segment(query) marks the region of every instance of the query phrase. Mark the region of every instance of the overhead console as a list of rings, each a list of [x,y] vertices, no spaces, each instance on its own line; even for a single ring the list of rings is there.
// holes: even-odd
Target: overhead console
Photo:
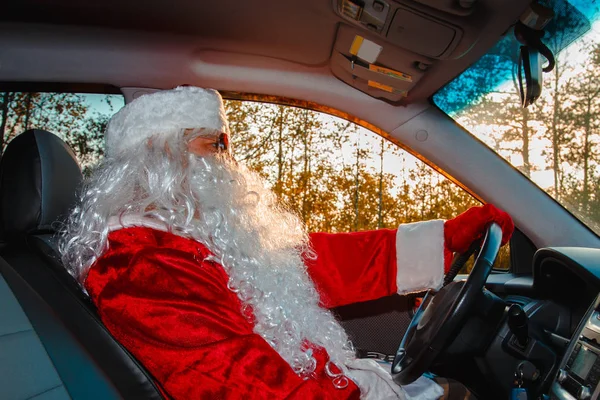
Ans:
[[[358,89],[371,95],[394,102],[400,101],[409,94],[410,90],[436,60],[457,58],[465,54],[477,39],[475,18],[476,0],[332,0],[336,13],[348,24],[342,24],[338,32],[331,60],[331,69],[335,76]]]
[[[462,37],[463,30],[451,21],[458,22],[456,16],[452,15],[445,19],[441,17],[439,12],[429,13],[396,1],[388,0],[336,0],[337,4],[336,10],[341,17],[354,25],[359,26],[377,34],[392,44],[425,56],[436,58],[445,58],[449,57]],[[429,1],[423,0],[418,3],[444,3],[444,1]]]
[[[390,24],[387,36],[389,42],[414,52],[427,56],[437,58],[444,58],[450,55],[462,37],[462,29],[445,22],[403,7],[398,7]]]
[[[391,101],[396,102],[406,97],[410,89],[420,80],[424,73],[415,66],[415,62],[427,63],[430,61],[426,57],[411,55],[407,56],[407,52],[398,52],[396,48],[389,46],[381,46],[376,37],[367,33],[358,34],[355,28],[343,24],[338,30],[330,65],[332,71],[335,76],[350,85],[374,97],[384,98]]]

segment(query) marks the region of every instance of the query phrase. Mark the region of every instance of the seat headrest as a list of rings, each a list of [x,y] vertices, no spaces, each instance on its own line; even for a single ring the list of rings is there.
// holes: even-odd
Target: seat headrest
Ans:
[[[74,154],[67,144],[50,132],[35,129],[29,130],[14,138],[7,146],[0,164],[0,204],[2,237],[6,241],[28,234],[39,232],[52,232],[56,227],[54,222],[67,215],[76,198],[76,191],[82,180],[82,174]]]

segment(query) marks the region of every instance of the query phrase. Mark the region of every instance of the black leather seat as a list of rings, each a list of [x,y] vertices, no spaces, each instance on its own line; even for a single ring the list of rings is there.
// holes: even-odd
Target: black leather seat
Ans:
[[[60,219],[66,215],[75,198],[76,190],[82,179],[82,175],[72,152],[64,142],[51,133],[40,130],[29,130],[15,138],[7,147],[0,165],[0,183],[1,231],[4,244],[0,252],[0,273],[28,318],[71,399],[160,399],[164,398],[150,375],[137,360],[113,338],[100,321],[92,304],[75,280],[62,266],[56,249],[54,236]]]

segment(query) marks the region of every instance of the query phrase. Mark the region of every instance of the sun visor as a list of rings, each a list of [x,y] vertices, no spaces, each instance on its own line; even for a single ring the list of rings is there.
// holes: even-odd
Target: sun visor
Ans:
[[[342,25],[338,31],[330,64],[330,68],[335,76],[346,83],[374,97],[385,99],[392,102],[400,102],[407,96],[412,88],[424,75],[423,69],[431,63],[430,59],[396,47],[385,42],[373,35],[369,35],[350,26]]]

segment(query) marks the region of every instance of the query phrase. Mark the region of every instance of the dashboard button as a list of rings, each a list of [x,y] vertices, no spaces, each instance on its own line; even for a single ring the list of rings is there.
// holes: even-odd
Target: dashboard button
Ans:
[[[578,396],[578,400],[587,400],[591,398],[591,392],[588,386],[582,386],[579,391]]]
[[[564,369],[560,369],[558,373],[557,380],[560,384],[561,383],[565,382],[568,377],[568,373]]]

